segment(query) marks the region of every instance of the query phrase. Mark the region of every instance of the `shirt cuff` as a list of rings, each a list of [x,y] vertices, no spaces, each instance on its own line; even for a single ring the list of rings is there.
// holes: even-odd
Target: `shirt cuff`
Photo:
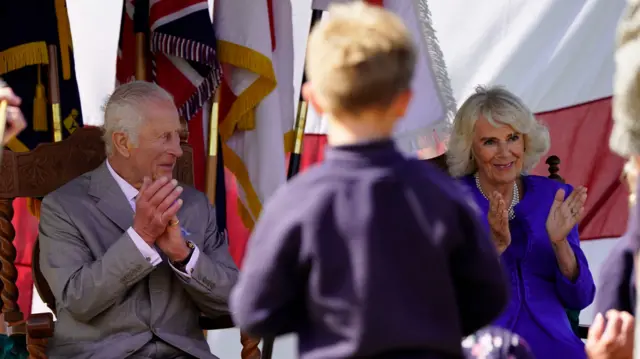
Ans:
[[[182,276],[186,278],[191,278],[191,274],[193,273],[195,266],[199,257],[200,252],[198,248],[194,243],[193,246],[193,252],[189,261],[185,267],[184,271],[178,269],[174,267],[170,260],[169,263],[172,269],[177,273]]]
[[[162,259],[156,250],[144,241],[136,231],[131,227],[127,229],[127,233],[134,243],[142,255],[149,263],[155,267],[162,262]]]

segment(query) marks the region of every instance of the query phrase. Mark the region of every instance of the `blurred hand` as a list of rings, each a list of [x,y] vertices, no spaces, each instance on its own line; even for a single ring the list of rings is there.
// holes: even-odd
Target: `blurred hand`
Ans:
[[[634,337],[634,328],[635,330],[634,318],[630,313],[611,310],[606,313],[607,323],[599,312],[590,328],[585,348],[589,359],[632,359],[633,355]]]
[[[26,122],[22,113],[19,107],[21,103],[21,99],[13,93],[13,91],[8,87],[0,87],[0,102],[3,101],[7,101],[8,105],[6,113],[6,119],[7,121],[4,135],[2,139],[2,146],[4,146],[11,140],[17,136],[26,126]],[[0,86],[4,83],[0,82]]]
[[[177,186],[177,181],[163,177],[153,182],[147,177],[145,177],[142,186],[136,199],[136,210],[133,223],[133,228],[149,245],[153,245],[158,237],[164,233],[171,219],[175,217],[183,202],[178,198],[182,192],[182,187]]]
[[[565,192],[562,188],[557,191],[546,222],[546,228],[550,239],[552,243],[558,243],[566,239],[569,233],[582,218],[584,214],[584,208],[587,198],[587,189],[581,185],[573,191],[565,201]]]
[[[492,193],[489,197],[490,208],[488,214],[488,220],[490,227],[493,241],[500,255],[507,249],[511,242],[511,238],[509,226],[508,212],[506,203],[498,191]]]

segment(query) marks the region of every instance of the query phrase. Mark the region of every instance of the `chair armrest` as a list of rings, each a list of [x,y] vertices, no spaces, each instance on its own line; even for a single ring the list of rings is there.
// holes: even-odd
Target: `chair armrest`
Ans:
[[[39,313],[37,314],[31,314],[26,324],[27,329],[27,333],[29,338],[38,339],[45,339],[53,337],[53,333],[55,325],[52,313]]]
[[[580,325],[578,329],[578,334],[579,338],[584,339],[586,339],[588,335],[588,332],[590,328],[590,326],[586,325]]]
[[[214,318],[206,317],[201,315],[199,319],[199,324],[202,330],[215,330],[233,328],[235,327],[231,315],[225,315]]]

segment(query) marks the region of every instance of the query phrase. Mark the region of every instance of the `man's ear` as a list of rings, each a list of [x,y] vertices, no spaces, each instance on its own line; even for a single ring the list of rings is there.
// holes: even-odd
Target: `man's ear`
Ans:
[[[307,103],[311,105],[316,113],[321,116],[324,112],[323,108],[319,101],[317,94],[316,94],[312,85],[310,82],[305,82],[307,83],[303,84],[301,92],[303,97],[307,102]]]
[[[125,133],[121,132],[114,132],[112,135],[112,143],[115,151],[121,155],[126,158],[130,158],[130,151],[132,147],[128,137]]]

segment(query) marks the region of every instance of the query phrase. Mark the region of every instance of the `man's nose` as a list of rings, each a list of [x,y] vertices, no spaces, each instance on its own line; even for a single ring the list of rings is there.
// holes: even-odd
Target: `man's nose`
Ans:
[[[179,139],[173,141],[170,147],[168,152],[172,155],[176,157],[181,157],[183,153],[183,151],[181,147],[181,143]]]

